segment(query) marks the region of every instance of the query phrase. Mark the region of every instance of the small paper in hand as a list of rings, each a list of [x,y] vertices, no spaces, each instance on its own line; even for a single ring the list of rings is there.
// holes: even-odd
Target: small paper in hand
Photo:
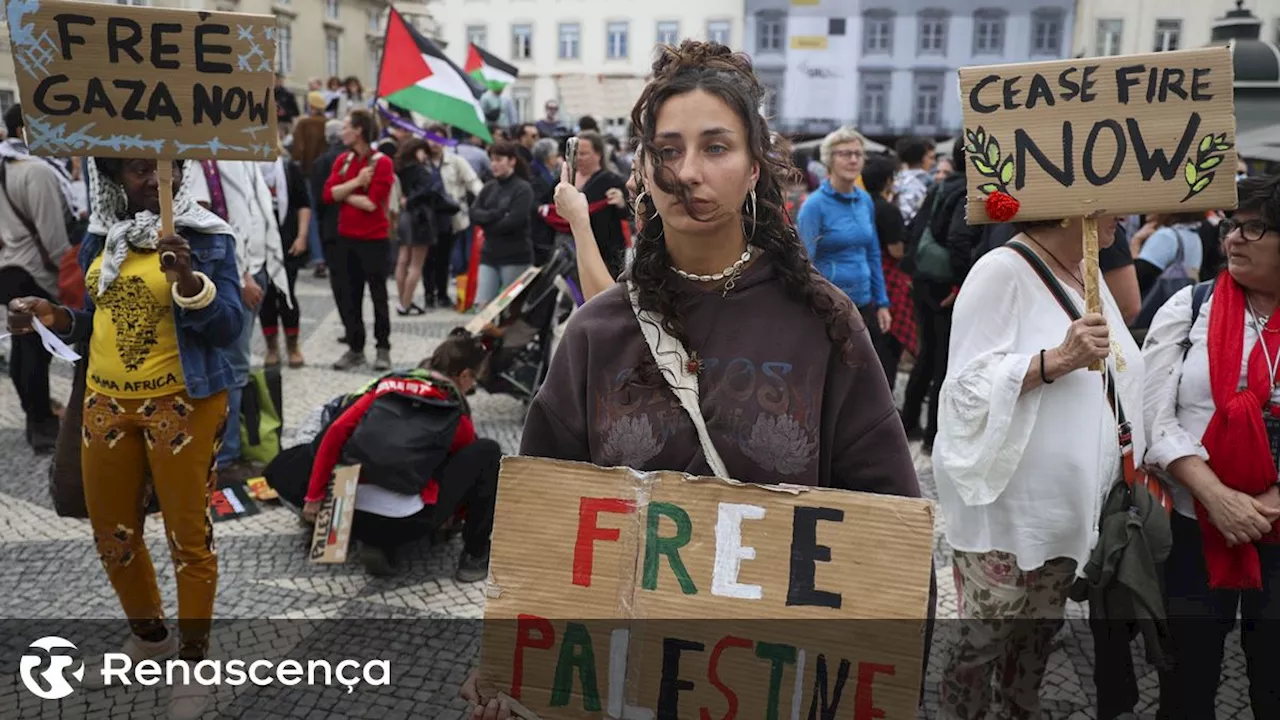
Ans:
[[[32,325],[41,339],[42,345],[52,356],[60,358],[69,362],[75,362],[81,359],[81,356],[68,346],[52,331],[42,324],[38,318],[33,316]]]

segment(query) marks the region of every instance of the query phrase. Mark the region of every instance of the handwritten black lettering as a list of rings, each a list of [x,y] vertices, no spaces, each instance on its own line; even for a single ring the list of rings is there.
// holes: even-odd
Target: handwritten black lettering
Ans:
[[[206,36],[229,36],[231,30],[227,25],[217,24],[203,24],[195,28],[194,33],[195,46],[194,51],[197,72],[215,74],[229,74],[233,72],[232,64],[212,61],[206,56],[213,55],[221,55],[230,56],[232,48],[228,45],[212,44],[206,40]]]
[[[1147,104],[1150,104],[1154,102],[1156,94],[1159,72],[1159,67],[1151,67],[1148,73],[1148,77],[1146,97]]]
[[[1211,101],[1214,95],[1203,92],[1209,88],[1209,80],[1203,79],[1212,72],[1210,68],[1197,68],[1192,71],[1191,100],[1197,102],[1204,102]]]
[[[223,112],[228,119],[235,120],[240,118],[244,113],[246,102],[246,94],[243,88],[238,87],[234,87],[226,90],[224,97],[223,108]]]
[[[117,114],[116,109],[99,78],[92,78],[88,81],[83,106],[83,113],[90,114],[99,110],[106,113],[110,117],[114,118]]]
[[[262,93],[260,102],[256,101],[253,91],[247,91],[248,114],[251,122],[260,123],[266,123],[270,109],[270,105],[274,95],[270,89]]]
[[[68,116],[80,109],[80,102],[77,96],[69,94],[58,94],[49,99],[48,94],[55,86],[68,81],[68,76],[64,74],[58,74],[45,77],[38,84],[32,94],[32,103],[41,113],[53,116]],[[50,99],[58,103],[56,106],[48,104]]]
[[[1170,94],[1175,95],[1184,100],[1188,98],[1188,95],[1182,86],[1185,80],[1185,71],[1179,68],[1165,68],[1162,73],[1161,84],[1158,97],[1160,102],[1166,102]]]
[[[1096,92],[1091,92],[1097,81],[1093,77],[1099,66],[1095,65],[1085,66],[1082,76],[1080,101],[1083,103],[1091,102],[1097,98]]]
[[[995,112],[999,109],[999,105],[981,103],[978,95],[989,85],[996,82],[1000,79],[998,75],[988,75],[977,82],[971,90],[969,94],[969,103],[971,108],[976,112],[983,114],[989,114]]]
[[[1195,141],[1201,121],[1199,113],[1192,112],[1189,118],[1187,127],[1172,158],[1167,158],[1163,148],[1157,148],[1149,153],[1138,122],[1133,118],[1125,119],[1141,175],[1144,181],[1150,181],[1158,171],[1165,181],[1172,180],[1181,167],[1189,149]]]
[[[138,80],[115,79],[112,84],[117,88],[131,91],[130,97],[126,101],[120,115],[124,120],[147,120],[146,116],[140,107],[146,88],[145,82]]]
[[[1032,77],[1025,105],[1025,109],[1033,109],[1039,100],[1051,107],[1055,106],[1055,98],[1047,80],[1041,74],[1036,74]]]
[[[113,17],[107,20],[107,41],[109,61],[114,64],[120,62],[120,55],[121,51],[129,55],[133,60],[135,64],[141,64],[144,58],[136,48],[141,41],[143,36],[142,29],[139,23],[132,19],[121,17]],[[130,34],[126,38],[120,35],[121,29],[128,30]]]
[[[1095,123],[1089,134],[1085,144],[1083,153],[1082,170],[1087,181],[1094,186],[1100,186],[1108,184],[1118,176],[1122,168],[1127,152],[1127,145],[1123,128],[1117,120],[1105,119]],[[1111,131],[1115,135],[1116,148],[1111,167],[1105,175],[1099,176],[1096,171],[1095,164],[1095,154],[1097,142],[1100,134],[1103,129]]]
[[[192,120],[194,125],[199,125],[205,122],[207,117],[209,123],[216,127],[222,122],[223,108],[222,100],[223,96],[223,89],[219,86],[208,87],[203,83],[196,82],[193,88],[193,109]]]
[[[76,24],[91,26],[97,22],[92,16],[67,13],[61,13],[53,17],[57,27],[59,42],[62,52],[62,59],[68,61],[72,60],[71,50],[73,45],[85,45],[86,41],[83,36],[71,34],[69,25]]]
[[[1026,186],[1027,155],[1031,155],[1042,169],[1064,187],[1071,187],[1074,183],[1073,138],[1073,129],[1070,121],[1064,121],[1062,127],[1062,151],[1063,163],[1061,167],[1052,162],[1024,129],[1019,128],[1014,131],[1016,162],[1016,170],[1015,187],[1020,190]]]
[[[168,33],[177,33],[183,30],[182,25],[175,23],[154,23],[151,28],[151,64],[158,69],[177,69],[181,66],[177,59],[166,59],[165,55],[176,55],[180,49],[178,45],[171,43],[166,43],[164,35]]]
[[[1003,87],[1003,109],[1010,110],[1018,109],[1016,98],[1022,91],[1014,87],[1017,82],[1022,76],[1015,76],[1004,80]]]
[[[1081,93],[1081,86],[1071,78],[1072,74],[1079,72],[1079,69],[1075,67],[1069,67],[1060,73],[1058,79],[1058,85],[1067,91],[1060,97],[1064,102],[1073,100]]]
[[[1138,65],[1123,66],[1116,69],[1115,73],[1117,88],[1117,101],[1121,104],[1127,105],[1129,103],[1130,89],[1131,88],[1141,83],[1141,80],[1132,77],[1133,74],[1145,72],[1146,66],[1139,63]]]
[[[163,81],[158,81],[152,93],[146,112],[148,121],[153,121],[159,117],[168,117],[178,126],[182,126],[182,116],[167,86]]]

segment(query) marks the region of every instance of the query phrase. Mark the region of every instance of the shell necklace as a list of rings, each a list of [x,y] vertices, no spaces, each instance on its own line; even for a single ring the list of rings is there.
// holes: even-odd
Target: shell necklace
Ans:
[[[706,275],[690,273],[671,264],[670,269],[679,276],[689,281],[706,283],[715,282],[727,279],[724,288],[725,295],[733,289],[746,264],[750,262],[756,250],[752,245],[748,244],[742,254],[734,263],[718,273]]]

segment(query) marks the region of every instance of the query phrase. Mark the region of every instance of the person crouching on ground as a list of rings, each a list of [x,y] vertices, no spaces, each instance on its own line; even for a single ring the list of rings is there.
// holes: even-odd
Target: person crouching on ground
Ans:
[[[205,658],[218,576],[209,506],[214,460],[223,433],[233,372],[226,354],[239,338],[245,321],[232,227],[194,201],[188,179],[200,169],[193,163],[174,167],[174,235],[160,237],[160,195],[156,160],[100,158],[90,164],[92,205],[89,231],[78,252],[87,287],[85,310],[73,310],[32,296],[9,303],[8,329],[18,335],[31,333],[33,317],[71,343],[89,341],[87,383],[83,412],[81,467],[87,508],[101,562],[133,629],[122,650],[135,662],[173,657],[192,663]],[[167,628],[155,572],[142,534],[148,473],[160,502],[177,585],[180,638]],[[169,718],[199,718],[212,701],[210,686],[175,683],[169,707]],[[103,683],[101,670],[90,670],[85,684]]]
[[[395,574],[393,555],[398,547],[433,534],[447,524],[462,507],[467,511],[463,530],[464,550],[454,577],[460,582],[477,582],[486,579],[501,449],[495,440],[477,437],[465,396],[473,390],[487,356],[479,338],[458,327],[420,367],[428,372],[419,381],[436,385],[423,396],[461,401],[463,411],[445,460],[419,495],[397,493],[361,479],[356,496],[352,535],[361,544],[361,558],[370,574],[382,576]],[[331,474],[346,443],[377,397],[376,380],[324,431],[309,478],[299,472],[270,480],[285,502],[300,509],[304,520],[313,524],[324,499]]]

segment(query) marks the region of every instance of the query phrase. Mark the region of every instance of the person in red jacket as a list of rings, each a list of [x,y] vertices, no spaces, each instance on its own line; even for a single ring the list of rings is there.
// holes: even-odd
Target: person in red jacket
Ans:
[[[487,578],[490,535],[492,531],[498,472],[503,451],[495,440],[478,437],[464,397],[473,389],[487,354],[479,338],[458,327],[421,366],[430,371],[427,381],[394,376],[395,391],[406,392],[406,385],[416,384],[409,392],[445,399],[452,397],[463,402],[463,413],[448,451],[448,457],[419,495],[405,495],[361,480],[356,495],[352,535],[360,544],[360,557],[370,574],[384,576],[397,574],[393,560],[396,547],[435,534],[463,508],[466,514],[463,530],[464,549],[454,577],[460,582],[477,582]],[[289,505],[302,508],[302,519],[313,524],[327,491],[332,471],[339,462],[345,444],[380,393],[391,391],[380,382],[353,403],[326,429],[307,479],[301,474],[273,481],[273,487]]]
[[[374,331],[376,343],[375,370],[383,371],[391,369],[389,307],[387,289],[390,226],[388,214],[388,204],[394,180],[393,160],[371,147],[378,133],[375,117],[366,109],[355,109],[350,112],[343,126],[342,139],[348,150],[338,158],[324,187],[322,201],[327,204],[339,204],[337,256],[329,263],[340,280],[338,301],[341,307],[349,350],[332,366],[337,370],[348,370],[365,364],[364,345],[366,337],[362,314],[364,286],[368,285],[374,308]]]

